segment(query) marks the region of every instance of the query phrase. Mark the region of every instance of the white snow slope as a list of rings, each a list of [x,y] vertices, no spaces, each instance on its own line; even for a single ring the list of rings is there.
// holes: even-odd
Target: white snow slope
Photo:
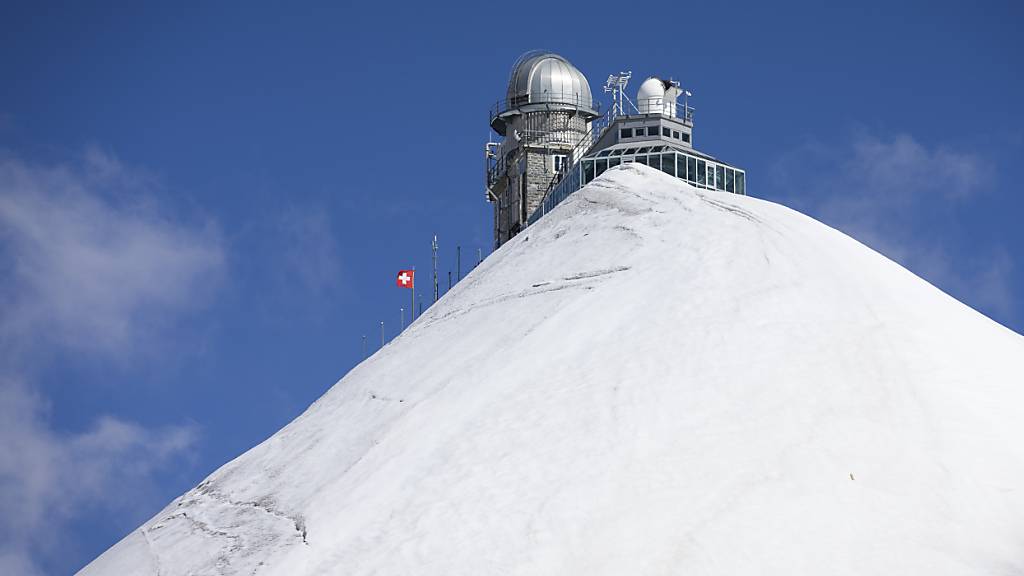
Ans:
[[[82,570],[82,575],[775,575],[1024,575],[1024,338],[986,318],[860,243],[789,208],[752,198],[705,191],[635,163],[609,171],[489,257],[406,332],[353,370],[289,426],[217,471]]]

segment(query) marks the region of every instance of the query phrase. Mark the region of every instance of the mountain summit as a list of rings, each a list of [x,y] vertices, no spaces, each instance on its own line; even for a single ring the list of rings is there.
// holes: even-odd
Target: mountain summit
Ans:
[[[610,170],[501,247],[394,341],[356,367],[292,423],[207,478],[79,572],[83,575],[450,575],[909,574],[1024,574],[1024,340],[848,236],[780,205],[742,196],[700,190],[651,168],[631,163]]]

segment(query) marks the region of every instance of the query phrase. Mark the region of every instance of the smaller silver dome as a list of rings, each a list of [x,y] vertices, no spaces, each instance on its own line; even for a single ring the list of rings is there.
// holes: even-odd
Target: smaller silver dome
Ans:
[[[563,57],[550,51],[534,50],[521,55],[513,67],[509,80],[505,101],[500,103],[493,112],[491,125],[499,134],[504,134],[505,120],[509,115],[533,110],[552,109],[574,110],[591,117],[596,117],[589,83],[583,74]]]

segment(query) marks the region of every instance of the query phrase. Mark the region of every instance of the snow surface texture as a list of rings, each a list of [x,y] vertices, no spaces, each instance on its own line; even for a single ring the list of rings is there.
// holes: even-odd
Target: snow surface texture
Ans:
[[[783,206],[747,197],[702,191],[645,166],[633,164],[610,170],[497,251],[395,341],[351,371],[301,416],[263,443],[227,464],[82,570],[82,575],[479,575],[1024,574],[1024,338],[982,316],[855,240]]]

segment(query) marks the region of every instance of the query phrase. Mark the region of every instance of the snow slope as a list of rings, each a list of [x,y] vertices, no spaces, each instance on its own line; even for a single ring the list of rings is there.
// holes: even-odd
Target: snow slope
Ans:
[[[698,190],[652,169],[636,164],[614,168],[497,251],[396,340],[355,368],[292,424],[219,470],[82,570],[82,575],[455,575],[1024,574],[1024,340],[854,240],[788,208],[756,199]]]

